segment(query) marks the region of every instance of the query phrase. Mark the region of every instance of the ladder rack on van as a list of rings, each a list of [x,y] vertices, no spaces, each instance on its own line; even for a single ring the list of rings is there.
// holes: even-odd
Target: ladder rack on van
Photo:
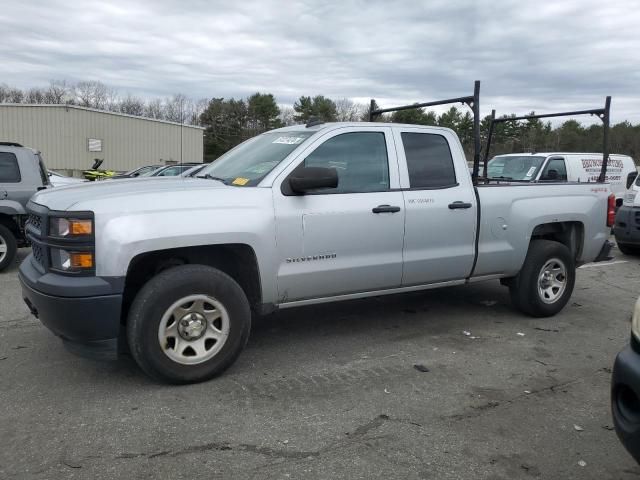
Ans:
[[[422,103],[382,109],[375,109],[376,104],[374,99],[371,99],[369,114],[369,121],[374,122],[375,118],[384,113],[449,104],[462,103],[467,105],[473,110],[473,126],[474,148],[474,161],[472,175],[473,184],[476,185],[478,180],[481,144],[480,139],[480,117],[479,108],[480,102],[479,98],[480,90],[480,81],[475,81],[474,86],[474,93],[470,96],[460,97],[443,100]]]
[[[487,166],[490,148],[494,130],[494,124],[523,120],[568,116],[583,115],[595,115],[603,121],[603,159],[600,174],[598,178],[598,183],[604,183],[606,176],[607,165],[609,157],[609,144],[610,112],[611,97],[607,96],[605,100],[605,104],[604,108],[575,111],[544,114],[539,114],[511,117],[495,118],[495,109],[492,111],[490,119],[491,120],[483,159],[484,171],[485,177],[487,172]]]

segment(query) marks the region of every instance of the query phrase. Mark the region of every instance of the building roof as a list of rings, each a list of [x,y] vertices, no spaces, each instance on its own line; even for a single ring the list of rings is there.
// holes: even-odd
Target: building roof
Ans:
[[[185,124],[164,120],[115,112],[68,104],[33,104],[11,103],[0,103],[0,107],[27,107],[60,108],[81,110],[124,117],[127,117],[135,119],[168,124],[190,128],[205,130],[205,128],[203,127]]]

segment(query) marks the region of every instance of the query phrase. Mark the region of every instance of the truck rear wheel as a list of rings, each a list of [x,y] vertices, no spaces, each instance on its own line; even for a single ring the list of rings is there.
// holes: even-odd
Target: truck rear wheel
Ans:
[[[127,327],[127,338],[132,355],[142,370],[151,377],[164,382],[179,384],[204,381],[221,373],[235,361],[246,344],[249,335],[251,320],[249,303],[241,287],[228,275],[214,268],[201,265],[181,265],[162,272],[147,282],[137,295],[129,311]]]
[[[558,242],[547,240],[532,240],[523,267],[510,286],[512,304],[522,312],[535,317],[551,317],[563,309],[571,296],[575,283],[575,262],[569,249],[564,245]]]
[[[12,231],[3,224],[0,224],[0,272],[11,265],[15,258],[17,251],[17,244],[16,239]]]

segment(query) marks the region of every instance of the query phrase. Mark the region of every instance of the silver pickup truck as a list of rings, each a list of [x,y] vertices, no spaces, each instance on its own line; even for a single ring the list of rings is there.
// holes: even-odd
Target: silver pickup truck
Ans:
[[[498,279],[509,288],[514,307],[527,314],[542,317],[558,314],[572,295],[577,264],[607,259],[613,208],[607,184],[569,183],[517,184],[504,182],[473,185],[459,138],[450,129],[385,123],[324,123],[275,129],[244,142],[203,170],[198,178],[125,180],[66,187],[36,194],[28,206],[30,214],[26,229],[34,250],[19,268],[24,298],[31,311],[76,353],[110,355],[127,342],[131,353],[144,372],[163,381],[178,383],[201,381],[220,373],[233,363],[247,342],[253,312],[262,314],[279,309]]]

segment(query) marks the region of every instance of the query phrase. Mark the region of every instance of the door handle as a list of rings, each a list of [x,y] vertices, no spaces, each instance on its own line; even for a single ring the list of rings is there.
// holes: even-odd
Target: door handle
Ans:
[[[372,210],[373,213],[395,213],[401,211],[400,207],[396,206],[384,205],[379,205],[378,207],[374,207]]]
[[[472,204],[470,203],[460,201],[456,201],[454,202],[449,204],[448,207],[450,209],[467,209],[472,207]]]

